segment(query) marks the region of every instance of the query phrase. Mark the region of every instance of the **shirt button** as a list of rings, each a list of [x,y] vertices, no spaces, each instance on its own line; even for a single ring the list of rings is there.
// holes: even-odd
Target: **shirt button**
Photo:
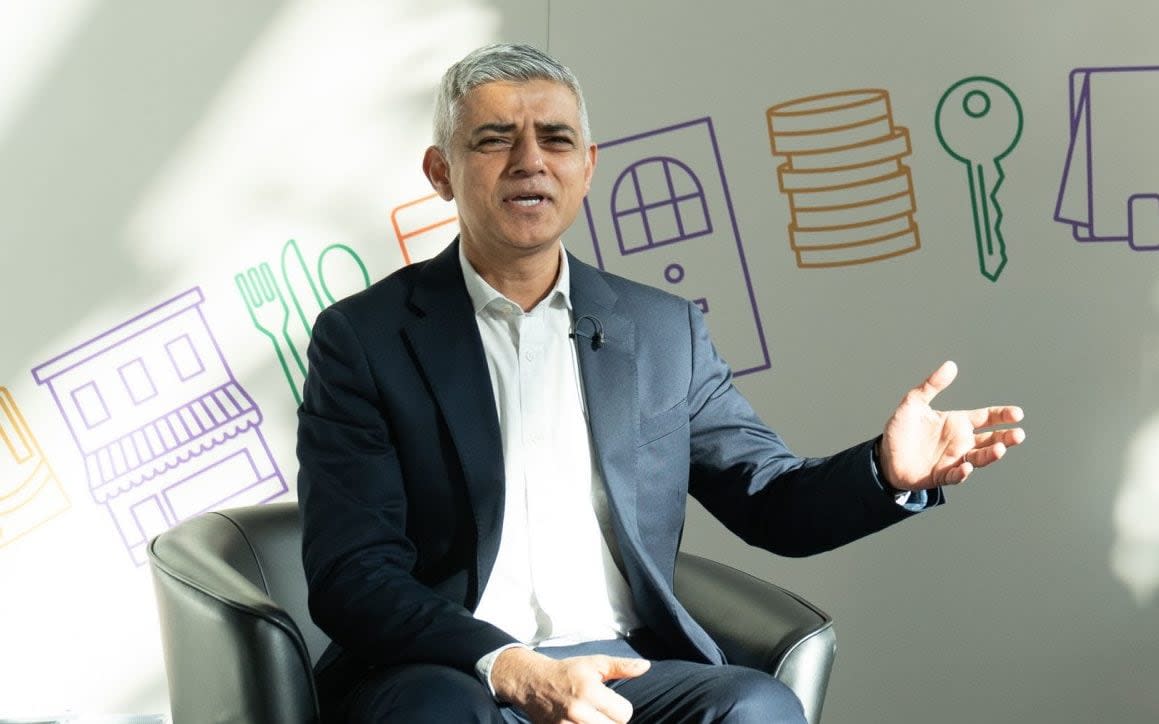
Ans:
[[[533,362],[536,360],[537,356],[536,352],[533,350],[527,350],[524,354],[524,358],[529,362]]]

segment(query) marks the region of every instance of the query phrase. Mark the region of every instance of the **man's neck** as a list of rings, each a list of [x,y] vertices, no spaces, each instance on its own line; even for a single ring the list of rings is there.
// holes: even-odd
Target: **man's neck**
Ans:
[[[539,250],[512,258],[492,259],[469,247],[464,247],[464,253],[468,261],[483,280],[504,296],[519,305],[524,311],[528,311],[545,298],[555,285],[560,270],[560,243],[557,241]]]

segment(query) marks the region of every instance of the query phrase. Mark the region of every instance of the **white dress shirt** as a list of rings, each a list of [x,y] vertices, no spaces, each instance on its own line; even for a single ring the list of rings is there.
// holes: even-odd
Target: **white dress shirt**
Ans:
[[[604,531],[612,535],[604,484],[593,455],[575,344],[569,337],[573,325],[568,260],[562,249],[557,283],[545,298],[527,313],[485,282],[468,262],[460,245],[459,260],[482,340],[500,425],[506,476],[501,540],[495,563],[474,615],[497,626],[528,647],[562,645],[621,637],[640,626],[628,585],[616,563]],[[926,492],[895,494],[895,503],[918,512],[929,504]],[[489,671],[504,646],[480,658],[475,671],[494,693]],[[885,488],[874,461],[870,462],[874,477]]]
[[[501,432],[506,481],[500,545],[493,568],[474,615],[493,624],[528,646],[564,645],[619,637],[639,626],[628,584],[619,570],[603,531],[612,531],[604,484],[593,456],[575,345],[569,336],[572,326],[569,267],[563,249],[556,286],[528,313],[487,284],[468,262],[460,246],[460,264],[475,313],[489,370]],[[501,649],[480,660],[479,674],[489,684],[490,666]]]

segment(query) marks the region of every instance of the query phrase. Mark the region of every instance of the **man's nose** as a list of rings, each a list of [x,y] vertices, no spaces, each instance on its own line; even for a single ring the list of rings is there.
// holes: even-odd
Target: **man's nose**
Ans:
[[[521,174],[532,174],[542,172],[544,168],[544,161],[543,150],[535,137],[519,139],[513,147],[510,162],[510,169],[512,173]]]

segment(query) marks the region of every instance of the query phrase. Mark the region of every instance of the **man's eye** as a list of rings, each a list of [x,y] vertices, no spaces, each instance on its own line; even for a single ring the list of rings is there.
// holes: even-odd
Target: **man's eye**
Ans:
[[[478,142],[479,147],[494,147],[504,145],[508,142],[506,139],[499,137],[485,137]]]
[[[557,146],[573,146],[572,138],[565,136],[553,136],[545,139],[544,143],[548,145]]]

